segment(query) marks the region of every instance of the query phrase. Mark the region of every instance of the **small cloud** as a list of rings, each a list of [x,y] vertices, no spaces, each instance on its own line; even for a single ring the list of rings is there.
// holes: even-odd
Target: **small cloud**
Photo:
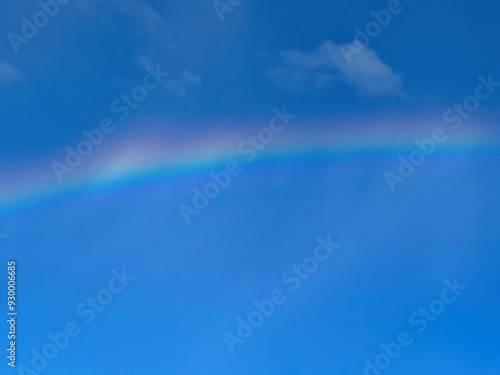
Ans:
[[[96,5],[91,2],[93,1],[83,0],[75,0],[74,4],[76,4],[77,9],[82,13],[86,15],[92,16],[96,16],[98,14],[98,10],[96,9]]]
[[[137,0],[131,0],[127,1],[119,0],[106,0],[115,6],[117,10],[132,17],[142,28],[148,32],[149,36],[154,36],[154,35],[162,32],[167,25],[161,15],[154,10],[145,2]]]
[[[165,82],[164,87],[168,92],[176,96],[181,97],[185,97],[189,91],[201,85],[201,78],[198,76],[193,74],[186,69],[182,71],[182,72],[179,78],[174,78],[170,79]]]
[[[137,61],[141,63],[144,61],[144,66],[151,65],[155,65],[169,60],[169,56],[176,46],[172,41],[171,33],[172,31],[172,26],[166,22],[162,15],[154,10],[147,2],[140,0],[75,0],[82,14],[95,15],[103,13],[103,9],[109,10],[123,14],[136,25],[139,33],[145,36],[145,44],[141,47],[141,51],[137,55]]]
[[[357,54],[352,56],[350,63],[346,58],[341,48],[336,43],[329,41],[325,41],[322,45],[326,52],[342,75],[347,83],[356,86],[361,93],[368,95],[402,95],[403,93],[401,76],[394,73],[390,66],[381,61],[375,51],[368,48],[364,48]]]
[[[143,28],[152,33],[157,31],[156,27],[160,24],[164,26],[165,23],[161,16],[156,12],[146,3],[140,0],[129,0],[125,1],[121,0],[74,0],[74,2],[81,13],[91,15],[95,15],[99,13],[103,7],[112,7],[112,9],[127,15],[136,21]]]
[[[20,80],[22,79],[22,75],[20,71],[13,65],[12,64],[0,61],[0,81],[6,83],[11,83],[15,81]]]
[[[376,96],[385,95],[403,95],[401,77],[393,72],[389,66],[381,61],[375,51],[365,48],[352,56],[348,62],[345,57],[341,47],[332,41],[325,41],[315,50],[307,53],[291,50],[281,52],[279,61],[276,66],[268,70],[268,75],[274,84],[280,89],[294,93],[298,93],[310,91],[319,92],[333,86],[336,81],[341,81],[357,88],[358,92],[364,95]]]

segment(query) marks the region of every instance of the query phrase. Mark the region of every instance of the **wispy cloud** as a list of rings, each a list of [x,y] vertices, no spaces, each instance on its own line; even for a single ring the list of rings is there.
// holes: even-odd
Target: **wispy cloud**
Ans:
[[[0,82],[5,83],[11,83],[15,81],[20,80],[22,79],[22,75],[20,71],[13,65],[9,63],[0,61]]]
[[[77,0],[83,12],[98,14],[97,10],[99,7],[106,6],[124,14],[136,24],[138,29],[142,35],[146,36],[145,42],[136,53],[135,62],[143,67],[154,66],[160,63],[164,66],[168,67],[172,65],[173,58],[175,55],[176,46],[172,41],[172,26],[167,23],[161,15],[145,2],[137,0],[129,0],[125,1],[117,0],[89,0],[87,1]],[[172,95],[182,98],[187,96],[190,91],[201,85],[201,78],[185,68],[177,78],[172,77],[164,82],[163,88]]]
[[[188,93],[188,91],[197,87],[201,85],[201,79],[199,76],[192,74],[189,70],[185,69],[178,78],[174,78],[170,79],[165,82],[164,87],[168,92],[179,97],[185,97]]]
[[[175,49],[175,45],[171,41],[172,27],[165,21],[163,17],[144,1],[136,0],[128,0],[124,1],[120,0],[76,0],[81,12],[97,16],[102,8],[106,7],[119,12],[125,15],[136,24],[140,34],[145,36],[145,43],[136,57],[136,61],[145,67],[151,65],[168,61]]]
[[[294,50],[282,51],[276,65],[268,70],[268,76],[277,87],[288,92],[297,93],[312,91],[319,92],[332,86],[339,81],[344,82],[356,88],[360,94],[373,96],[388,95],[403,95],[402,78],[393,72],[392,68],[380,60],[375,51],[365,48],[360,53],[353,56],[350,62],[346,60],[340,46],[334,42],[327,40],[320,45],[317,49],[306,53]]]

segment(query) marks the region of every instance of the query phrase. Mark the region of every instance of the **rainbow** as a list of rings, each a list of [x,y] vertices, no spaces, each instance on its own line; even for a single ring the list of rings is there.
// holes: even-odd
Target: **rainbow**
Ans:
[[[50,165],[50,159],[42,163],[22,167],[35,172],[29,174],[31,181],[16,180],[15,168],[10,174],[14,177],[0,190],[0,212],[6,213],[33,206],[42,202],[81,193],[107,191],[129,183],[144,183],[164,178],[180,178],[184,175],[198,175],[205,178],[210,171],[223,167],[227,161],[232,159],[241,160],[242,156],[237,152],[238,146],[247,137],[256,133],[255,127],[250,131],[247,125],[244,132],[232,132],[224,131],[222,136],[216,132],[202,135],[194,141],[179,139],[174,142],[164,139],[156,135],[149,137],[129,135],[117,141],[111,147],[101,146],[73,173],[66,175],[64,182],[59,182]],[[305,121],[300,121],[307,131],[296,125],[291,130],[276,134],[276,139],[263,150],[252,164],[275,163],[297,159],[313,158],[319,155],[326,156],[340,160],[355,157],[394,157],[394,165],[397,165],[397,155],[404,155],[415,148],[414,139],[429,137],[434,126],[430,123],[417,127],[408,127],[371,124],[369,127],[347,125],[341,128],[316,127],[308,129]],[[459,155],[468,152],[491,152],[496,153],[500,151],[500,138],[494,130],[485,127],[469,126],[467,131],[454,132],[449,130],[449,139],[444,143],[439,145],[439,154]],[[131,147],[131,143],[140,145]],[[446,125],[440,124],[444,129]]]

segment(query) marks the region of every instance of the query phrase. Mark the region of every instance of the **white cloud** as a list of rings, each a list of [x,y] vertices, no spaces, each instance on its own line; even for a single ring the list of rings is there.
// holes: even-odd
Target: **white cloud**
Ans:
[[[12,64],[0,61],[0,81],[6,83],[11,83],[18,80],[22,79],[22,75],[20,71],[13,65]]]
[[[187,95],[188,91],[201,85],[201,78],[191,73],[189,70],[185,69],[178,78],[174,78],[170,79],[165,82],[164,87],[168,92],[179,97],[184,97]]]
[[[350,63],[345,57],[341,47],[332,41],[324,41],[316,50],[306,53],[292,50],[282,51],[277,65],[268,71],[269,77],[278,88],[295,93],[310,91],[318,92],[332,86],[337,81],[342,81],[357,88],[359,93],[372,96],[385,95],[403,95],[401,77],[393,72],[389,66],[381,61],[375,51],[365,48],[350,57]]]
[[[99,7],[103,6],[110,7],[114,10],[124,14],[137,25],[138,30],[140,34],[145,36],[145,44],[141,46],[135,57],[135,62],[143,67],[161,65],[163,70],[168,71],[176,51],[177,47],[172,41],[173,26],[166,22],[163,17],[144,1],[138,0],[76,0],[83,12],[90,14],[94,13],[98,15]],[[180,97],[185,97],[189,91],[201,85],[201,78],[193,74],[185,68],[181,73],[179,77],[169,79],[163,84],[164,89],[172,95]]]

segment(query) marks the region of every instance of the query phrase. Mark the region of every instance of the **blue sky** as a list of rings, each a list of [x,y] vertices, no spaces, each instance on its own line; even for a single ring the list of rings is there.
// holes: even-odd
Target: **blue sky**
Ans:
[[[499,118],[500,74],[497,22],[500,8],[496,2],[402,0],[386,26],[364,48],[355,42],[356,27],[364,31],[375,13],[386,12],[391,1],[241,1],[220,17],[212,1],[73,0],[57,6],[54,16],[27,43],[13,44],[12,33],[23,37],[23,17],[32,22],[41,5],[32,0],[6,4],[0,16],[0,89],[2,129],[0,144],[0,250],[2,261],[16,259],[18,271],[17,369],[0,364],[6,373],[129,375],[148,374],[364,374],[471,373],[497,375],[500,369],[498,248]],[[237,335],[238,317],[246,319],[255,308],[253,302],[267,300],[276,288],[287,297],[252,334],[230,350],[222,335]],[[285,272],[314,254],[318,237],[329,237],[341,246],[293,291],[282,277]],[[408,321],[413,314],[437,300],[455,279],[467,288],[421,333]],[[75,322],[82,331],[41,370],[32,369],[33,349],[40,351],[51,341],[47,334],[63,331],[68,322]],[[53,162],[67,164],[68,147],[73,150],[107,117],[113,127],[94,148],[59,180]],[[134,278],[87,324],[77,307],[105,290],[123,268]],[[414,339],[386,369],[366,370],[366,359],[374,363],[384,343],[394,342],[403,331]],[[196,206],[194,189],[204,192],[212,173],[224,173],[232,160],[241,168],[202,209]],[[112,103],[146,83],[146,97],[121,120]],[[478,94],[486,95],[456,128],[442,116]],[[274,138],[249,162],[241,150],[266,131]],[[438,128],[447,136],[425,155],[415,143],[431,139]],[[423,154],[424,161],[403,177],[400,157],[411,161],[412,152]],[[198,212],[187,225],[179,205],[186,204]],[[349,61],[343,51],[349,46],[359,49]],[[386,176],[388,171],[404,181],[391,185]],[[276,112],[292,115],[286,122]],[[273,130],[272,123],[284,126],[282,131]]]

